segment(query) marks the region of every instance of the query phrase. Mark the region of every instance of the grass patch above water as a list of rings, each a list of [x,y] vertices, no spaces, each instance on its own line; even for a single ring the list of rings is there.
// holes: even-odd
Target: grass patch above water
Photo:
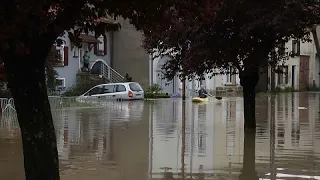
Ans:
[[[165,98],[169,98],[171,97],[167,94],[163,93],[145,93],[144,95],[145,99],[160,99]]]

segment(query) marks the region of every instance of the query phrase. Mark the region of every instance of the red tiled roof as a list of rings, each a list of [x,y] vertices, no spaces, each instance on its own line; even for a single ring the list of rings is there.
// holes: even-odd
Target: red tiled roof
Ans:
[[[99,18],[95,21],[98,22],[110,24],[117,24],[115,21],[110,18]]]
[[[80,38],[82,42],[91,43],[100,43],[100,41],[93,36],[91,35],[82,34],[78,37]]]

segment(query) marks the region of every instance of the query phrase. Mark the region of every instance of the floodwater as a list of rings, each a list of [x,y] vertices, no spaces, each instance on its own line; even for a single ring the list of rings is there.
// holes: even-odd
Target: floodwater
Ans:
[[[61,180],[149,180],[198,179],[247,179],[320,179],[320,120],[319,115],[320,93],[283,93],[269,97],[266,95],[257,97],[256,104],[257,133],[244,132],[243,125],[243,99],[239,97],[229,97],[219,101],[214,99],[210,102],[205,104],[194,104],[186,101],[185,116],[182,115],[182,101],[178,99],[174,100],[160,100],[140,102],[124,102],[116,108],[111,109],[74,109],[62,110],[53,112],[58,141],[61,175]],[[0,121],[0,179],[7,179],[22,180],[24,175],[22,151],[18,126],[16,120],[10,116],[10,112]]]

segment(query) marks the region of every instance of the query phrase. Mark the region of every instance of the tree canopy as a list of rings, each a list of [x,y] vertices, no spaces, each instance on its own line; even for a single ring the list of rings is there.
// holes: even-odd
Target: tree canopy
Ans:
[[[144,48],[156,57],[159,56],[168,56],[172,58],[163,67],[166,73],[166,77],[171,80],[178,73],[181,79],[196,77],[201,79],[204,73],[213,75],[231,73],[229,74],[239,73],[240,81],[240,85],[243,87],[245,128],[255,129],[256,125],[255,118],[255,88],[258,83],[260,72],[268,66],[274,66],[286,60],[291,53],[286,52],[284,44],[291,38],[304,41],[310,41],[311,28],[315,24],[319,24],[319,2],[312,0],[284,0],[280,1],[276,0],[263,1],[243,0],[230,0],[214,1],[204,0],[187,13],[180,9],[170,8],[164,16],[166,16],[169,24],[161,24],[145,27],[145,31]]]
[[[275,0],[267,1],[244,1],[235,0],[222,2],[212,1],[205,1],[188,13],[182,14],[178,12],[181,10],[172,10],[166,15],[170,24],[159,24],[154,27],[146,27],[145,33],[144,46],[149,52],[159,56],[167,55],[172,57],[172,60],[167,63],[164,67],[169,78],[174,76],[178,72],[183,76],[192,76],[196,74],[200,75],[206,72],[211,74],[215,68],[222,73],[231,66],[241,72],[250,69],[259,69],[264,66],[269,65],[275,65],[280,61],[285,60],[288,55],[283,53],[283,44],[292,38],[306,41],[310,40],[310,30],[313,25],[319,23],[319,3],[312,0],[291,0],[279,1]]]
[[[166,6],[175,2],[172,0],[166,0],[162,1],[158,0],[153,1],[137,0],[130,1],[124,0],[111,1],[99,0],[45,0],[47,1],[39,0],[17,1],[3,0],[0,4],[1,6],[0,11],[3,15],[0,21],[1,28],[0,33],[1,51],[0,55],[4,57],[9,53],[16,53],[22,55],[28,54],[36,49],[36,44],[40,44],[50,50],[52,44],[56,41],[57,37],[64,35],[65,30],[71,35],[77,36],[81,32],[85,32],[94,31],[98,34],[106,30],[113,30],[117,28],[110,26],[110,24],[100,23],[99,18],[114,17],[120,16],[124,18],[129,18],[137,27],[141,24],[147,24],[151,21],[156,21],[160,18],[160,14]],[[38,52],[39,55],[45,56],[48,51],[42,53]]]
[[[0,11],[1,15],[0,22],[0,41],[1,45],[0,50],[0,58],[4,63],[5,71],[7,75],[8,85],[15,102],[15,106],[21,131],[24,154],[24,163],[26,179],[50,179],[59,180],[59,165],[55,131],[47,91],[47,87],[45,75],[45,67],[53,68],[50,64],[45,63],[53,44],[57,42],[58,46],[62,42],[60,37],[66,35],[76,44],[81,32],[88,33],[94,31],[95,36],[99,36],[106,31],[113,30],[117,30],[120,26],[110,23],[104,23],[104,18],[115,18],[120,16],[128,19],[138,28],[155,22],[164,23],[162,14],[168,7],[172,7],[180,1],[174,0],[155,0],[151,1],[141,0],[44,0],[27,0],[23,1],[15,0],[4,0],[0,2]],[[193,0],[185,0],[192,2]]]

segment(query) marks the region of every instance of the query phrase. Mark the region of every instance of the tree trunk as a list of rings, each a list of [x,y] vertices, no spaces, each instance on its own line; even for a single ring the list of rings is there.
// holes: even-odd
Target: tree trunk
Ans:
[[[18,119],[21,131],[22,141],[23,145],[24,161],[25,174],[26,180],[59,180],[59,166],[56,137],[50,106],[47,94],[46,82],[45,81],[44,60],[38,58],[30,55],[31,56],[10,58],[5,62],[6,70],[8,74],[8,84],[14,100]]]
[[[244,128],[247,129],[254,129],[256,128],[255,111],[255,94],[256,96],[255,88],[258,82],[259,78],[259,76],[258,71],[252,70],[247,70],[247,72],[241,72],[240,75],[240,82],[243,88],[244,108]]]
[[[256,134],[255,130],[249,129],[248,129],[244,131],[244,148],[243,153],[244,151],[243,158],[243,166],[242,171],[239,177],[239,180],[258,180],[259,178],[255,169],[255,140]]]
[[[186,100],[186,80],[185,77],[182,81],[182,100]]]

